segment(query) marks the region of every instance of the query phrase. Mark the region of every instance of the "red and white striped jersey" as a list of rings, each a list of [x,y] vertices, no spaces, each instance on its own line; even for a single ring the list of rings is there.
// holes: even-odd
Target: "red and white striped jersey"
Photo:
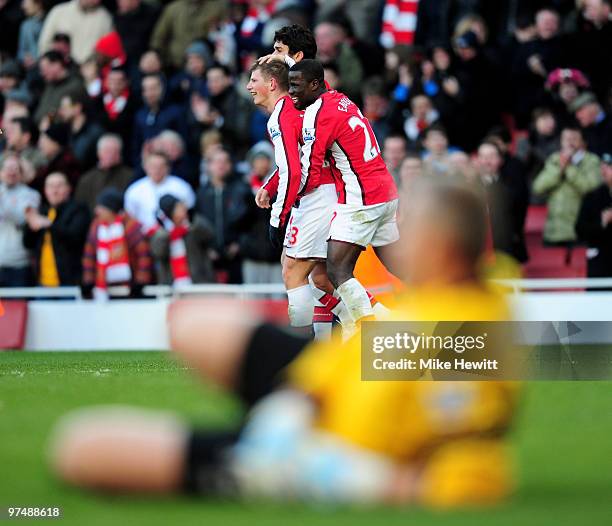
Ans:
[[[297,198],[300,188],[300,176],[301,172],[300,155],[300,136],[303,113],[296,109],[290,97],[285,96],[278,100],[267,124],[268,133],[274,148],[277,171],[264,185],[271,197],[276,194],[276,199],[272,207],[270,223],[275,227],[284,226],[292,206]]]
[[[397,45],[413,45],[417,23],[418,8],[419,0],[386,0],[383,12],[383,17],[382,30],[380,38],[380,42],[383,47],[389,49]]]
[[[338,202],[359,205],[372,205],[390,201],[398,197],[397,187],[382,158],[379,146],[370,124],[355,104],[345,95],[336,91],[327,91],[305,110],[302,129],[302,186],[320,185],[325,158],[329,159],[338,194]]]
[[[300,196],[312,190],[321,184],[331,184],[335,182],[329,168],[323,168],[321,177],[311,180],[311,184],[303,185],[301,163],[300,159],[302,143],[301,139],[303,112],[296,109],[290,97],[286,96],[278,100],[268,122],[268,134],[273,144],[277,169],[263,186],[268,192],[271,198],[277,197],[272,206],[270,224],[276,227],[284,226],[288,218],[290,210]]]

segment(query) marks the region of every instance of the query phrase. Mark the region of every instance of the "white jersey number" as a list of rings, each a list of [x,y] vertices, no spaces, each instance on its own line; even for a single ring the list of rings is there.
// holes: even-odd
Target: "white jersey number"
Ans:
[[[372,141],[366,125],[363,120],[356,116],[352,116],[349,120],[348,123],[353,132],[358,127],[362,128],[364,133],[365,144],[364,148],[363,157],[365,162],[368,162],[376,158],[380,154],[377,144],[372,145]]]

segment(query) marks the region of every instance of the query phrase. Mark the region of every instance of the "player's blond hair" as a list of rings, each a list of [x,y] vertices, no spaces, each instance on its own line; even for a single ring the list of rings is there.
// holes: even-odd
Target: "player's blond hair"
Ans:
[[[282,91],[288,91],[289,84],[288,77],[289,67],[282,61],[275,60],[270,62],[261,64],[256,63],[250,68],[249,75],[255,71],[259,70],[266,79],[274,78]]]

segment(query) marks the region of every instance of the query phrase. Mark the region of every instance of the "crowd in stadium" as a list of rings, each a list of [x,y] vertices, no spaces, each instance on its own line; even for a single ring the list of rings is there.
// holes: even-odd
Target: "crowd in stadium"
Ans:
[[[544,242],[553,245],[587,244],[592,249],[588,275],[610,275],[612,256],[612,197],[612,32],[611,0],[419,0],[314,1],[310,0],[176,0],[170,3],[135,0],[69,0],[0,0],[0,113],[0,287],[82,285],[86,294],[104,294],[108,285],[130,282],[133,297],[141,295],[143,285],[154,283],[201,282],[247,283],[280,281],[279,253],[268,242],[269,212],[255,206],[254,196],[274,167],[274,153],[265,128],[268,116],[255,106],[245,88],[248,69],[257,57],[270,53],[284,26],[296,24],[312,28],[329,87],[344,92],[357,103],[373,126],[386,164],[400,188],[416,177],[456,175],[480,182],[488,191],[493,245],[524,263],[528,258],[523,231],[529,203],[548,203]],[[185,250],[172,250],[178,239]]]

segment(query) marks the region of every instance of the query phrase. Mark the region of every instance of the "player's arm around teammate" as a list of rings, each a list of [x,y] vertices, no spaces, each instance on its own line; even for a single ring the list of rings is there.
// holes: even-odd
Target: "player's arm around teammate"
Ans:
[[[328,92],[324,84],[323,69],[319,62],[312,60],[304,60],[292,67],[289,73],[289,93],[297,108],[305,111],[303,124],[302,179],[319,178],[323,162],[329,153],[338,189],[338,199],[330,228],[327,249],[327,272],[332,283],[355,321],[372,318],[374,313],[370,296],[366,290],[354,277],[353,273],[357,260],[363,249],[371,243],[378,255],[386,257],[389,249],[399,238],[395,215],[397,208],[397,189],[381,158],[377,142],[370,125],[353,102],[337,91]]]
[[[306,334],[312,334],[313,316],[315,309],[313,291],[309,283],[309,275],[318,288],[323,290],[320,295],[333,291],[333,287],[327,278],[323,261],[327,251],[326,241],[329,225],[325,215],[331,217],[330,207],[335,198],[333,189],[315,187],[298,201],[298,195],[307,189],[302,179],[300,156],[301,115],[287,95],[288,81],[288,68],[284,63],[274,62],[254,65],[247,88],[252,95],[254,103],[266,109],[270,114],[268,132],[274,146],[277,171],[256,197],[257,205],[268,207],[272,192],[277,196],[271,207],[270,230],[270,241],[274,246],[287,246],[282,262],[284,282],[288,293],[290,324]]]

